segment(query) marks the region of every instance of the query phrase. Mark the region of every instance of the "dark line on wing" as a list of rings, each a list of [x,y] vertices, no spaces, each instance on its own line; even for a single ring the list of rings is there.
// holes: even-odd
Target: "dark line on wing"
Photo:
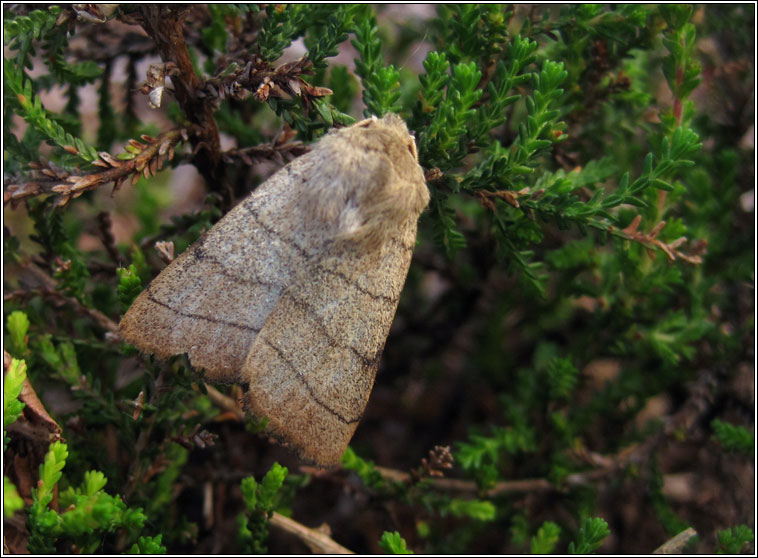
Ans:
[[[375,300],[381,300],[390,305],[394,305],[399,301],[399,296],[394,298],[381,294],[376,294],[361,286],[357,283],[351,280],[348,276],[341,272],[327,268],[321,265],[317,265],[316,268],[320,271],[339,277],[351,287]]]
[[[250,285],[263,286],[271,288],[275,288],[281,291],[282,289],[281,285],[277,283],[263,281],[258,279],[251,279],[240,277],[235,274],[230,272],[220,260],[205,250],[204,245],[198,245],[191,255],[194,257],[195,261],[206,261],[208,260],[217,265],[219,268],[218,272],[227,277],[236,281],[236,282]]]
[[[184,312],[177,310],[169,305],[155,298],[149,290],[149,285],[146,290],[148,299],[152,302],[166,308],[175,313],[182,316],[193,319],[199,319],[213,323],[226,325],[247,331],[251,331],[258,334],[261,330],[247,325],[202,315]]]
[[[302,373],[298,372],[294,365],[288,360],[280,349],[263,337],[259,337],[264,342],[276,352],[281,360],[293,371],[295,375],[301,382],[305,386],[313,400],[317,402],[317,404],[332,414],[341,422],[348,425],[359,422],[361,417],[354,419],[348,419],[344,417],[325,403],[320,400],[306,380]]]
[[[389,304],[394,305],[399,301],[399,295],[393,298],[382,294],[375,293],[351,281],[349,277],[342,273],[319,265],[315,267],[321,271],[337,276],[344,280],[346,283],[360,292],[376,300],[383,300]],[[288,238],[283,237],[279,232],[262,221],[259,214],[253,207],[245,206],[248,211],[260,226],[270,234],[277,237],[283,242],[294,247],[307,262],[312,255]],[[413,251],[413,246],[409,247],[405,246],[397,238],[391,238],[391,240],[405,250],[411,252]]]
[[[362,362],[365,367],[370,367],[375,365],[377,361],[377,356],[370,358],[360,352],[351,345],[345,345],[338,342],[330,335],[327,329],[314,310],[312,306],[305,301],[295,298],[291,291],[286,291],[282,296],[287,296],[294,304],[302,309],[316,324],[319,328],[322,334],[327,340],[331,347],[342,348],[347,348]]]
[[[271,235],[276,237],[284,243],[295,248],[306,261],[312,256],[305,249],[294,242],[291,239],[283,237],[278,231],[262,221],[257,210],[249,204],[244,204],[243,206],[248,212],[263,229]]]

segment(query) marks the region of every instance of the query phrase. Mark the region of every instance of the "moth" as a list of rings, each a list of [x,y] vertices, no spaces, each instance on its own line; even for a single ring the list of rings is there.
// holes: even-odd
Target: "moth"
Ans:
[[[302,461],[324,467],[336,466],[358,425],[372,389],[378,365],[408,271],[415,243],[418,217],[429,202],[429,194],[412,135],[399,115],[389,114],[384,117],[364,120],[326,134],[307,152],[270,177],[160,273],[138,297],[118,325],[123,339],[143,351],[163,359],[185,352],[194,368],[203,370],[209,380],[240,383],[246,387],[242,406],[253,416],[268,419],[266,433],[293,449]]]

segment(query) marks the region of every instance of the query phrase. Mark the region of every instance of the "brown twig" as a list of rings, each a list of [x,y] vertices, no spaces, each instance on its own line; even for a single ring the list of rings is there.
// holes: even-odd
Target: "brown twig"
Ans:
[[[270,524],[277,528],[294,535],[305,543],[313,553],[320,554],[353,554],[355,553],[334,541],[331,537],[319,530],[307,527],[295,521],[276,512],[274,512],[270,520]]]
[[[444,471],[453,468],[454,459],[449,446],[436,446],[428,452],[428,457],[422,458],[420,467],[411,470],[410,475],[414,482],[419,482],[424,479],[431,477],[440,478],[444,476]]]
[[[239,403],[232,398],[222,393],[211,385],[205,384],[205,388],[209,397],[216,405],[237,417],[239,421],[243,422],[246,420],[246,416]]]
[[[202,424],[198,423],[194,427],[191,432],[185,434],[182,432],[178,434],[167,437],[167,440],[178,443],[186,449],[190,450],[196,447],[203,449],[210,446],[214,446],[217,439],[218,439],[218,435],[210,432],[202,428]]]
[[[427,170],[424,177],[426,182],[431,183],[438,182],[443,178],[444,174],[437,166]]]
[[[567,475],[559,485],[542,478],[497,482],[495,486],[483,492],[484,497],[492,497],[505,494],[562,491],[569,487],[584,486],[624,469],[631,464],[643,462],[668,439],[678,440],[697,423],[700,417],[708,412],[713,396],[716,380],[710,372],[704,371],[690,387],[688,398],[677,412],[664,420],[664,427],[662,431],[652,435],[642,442],[628,447],[611,456],[605,456],[585,451],[575,451],[574,456],[596,465],[595,469]],[[432,478],[428,480],[436,489],[462,492],[480,493],[479,487],[473,481],[445,478]],[[392,481],[410,483],[414,479],[410,473],[381,467],[375,467],[382,476]]]
[[[674,261],[678,258],[693,264],[702,264],[702,255],[706,252],[707,244],[704,240],[695,242],[690,253],[681,252],[678,248],[688,240],[684,236],[668,244],[656,238],[658,234],[664,227],[666,222],[662,221],[657,224],[647,233],[643,233],[637,230],[642,219],[642,215],[637,215],[630,225],[625,228],[617,232],[625,238],[637,242],[650,249],[657,248],[664,252],[670,261]]]
[[[112,221],[109,212],[105,211],[100,211],[96,217],[98,228],[98,234],[112,261],[116,264],[120,264],[121,260],[112,230]]]
[[[616,472],[632,462],[641,460],[648,452],[647,447],[638,451],[632,452],[622,458],[610,458],[608,466],[585,472],[574,473],[565,477],[560,485],[543,478],[527,479],[497,482],[494,487],[483,491],[482,495],[486,497],[492,497],[506,494],[544,492],[558,492],[565,491],[567,487],[583,486]],[[479,493],[480,489],[475,482],[461,479],[439,478],[428,479],[435,488],[446,491]],[[413,479],[411,474],[404,472],[380,467],[376,467],[383,477],[400,482],[409,482]]]
[[[258,58],[246,61],[237,69],[227,69],[218,76],[207,80],[197,93],[200,98],[217,97],[223,99],[227,97],[243,100],[253,93],[259,102],[264,102],[270,97],[285,98],[300,97],[305,107],[309,105],[312,98],[322,97],[333,93],[329,88],[311,85],[300,76],[313,74],[312,63],[308,58],[303,57],[296,61],[283,64],[271,70],[270,66]],[[236,61],[231,68],[239,65]]]
[[[658,239],[657,236],[666,224],[663,220],[646,233],[637,231],[642,219],[642,215],[637,215],[630,225],[622,230],[612,226],[604,226],[603,229],[614,235],[640,244],[652,251],[657,249],[663,252],[671,262],[680,259],[694,265],[702,264],[702,255],[706,253],[707,243],[703,240],[694,242],[689,252],[684,252],[678,249],[687,242],[687,238],[682,237],[668,244]],[[493,212],[497,211],[492,199],[501,199],[515,208],[520,208],[519,198],[528,195],[530,199],[535,199],[544,193],[541,189],[531,193],[527,187],[519,191],[505,190],[492,191],[481,189],[475,190],[475,195],[483,207]]]
[[[4,293],[3,297],[4,301],[17,300],[24,300],[36,295],[56,302],[60,304],[67,304],[73,307],[77,313],[85,315],[113,335],[108,338],[113,341],[120,339],[117,323],[101,312],[96,309],[87,307],[76,299],[64,296],[61,292],[45,287],[11,291]]]
[[[484,492],[486,496],[493,496],[499,494],[544,491],[558,491],[560,488],[545,479],[525,479],[516,481],[504,481],[497,483],[495,487]],[[463,479],[441,478],[433,478],[428,480],[436,489],[455,492],[466,492],[477,493],[479,489],[475,482]],[[411,473],[377,466],[376,469],[384,478],[397,482],[409,483],[413,481]]]
[[[223,179],[223,167],[219,164],[221,160],[220,141],[218,127],[213,115],[213,107],[195,94],[203,85],[202,81],[195,72],[193,63],[184,36],[184,16],[195,6],[188,6],[157,4],[144,4],[140,9],[142,26],[155,43],[161,56],[163,63],[175,65],[176,71],[171,73],[173,93],[187,119],[195,125],[194,134],[191,139],[195,155],[193,162],[211,190],[224,192],[230,195],[231,191]]]
[[[60,196],[56,205],[63,205],[87,191],[96,189],[110,183],[114,183],[114,191],[118,190],[130,176],[133,184],[142,176],[146,178],[161,169],[165,160],[171,160],[174,155],[174,146],[188,134],[184,129],[176,129],[165,132],[156,138],[145,135],[141,136],[142,142],[131,139],[127,144],[127,159],[115,158],[106,152],[99,152],[100,159],[94,160],[93,164],[105,168],[105,170],[84,174],[73,174],[50,163],[30,163],[31,173],[26,180],[7,181],[4,193],[4,203],[9,203],[14,206],[24,199],[48,193],[54,193]],[[70,147],[66,150],[76,153],[76,148]]]
[[[692,538],[697,536],[697,532],[691,526],[670,539],[654,550],[653,549],[652,554],[682,554],[685,548]]]
[[[529,188],[525,188],[519,191],[505,190],[492,191],[481,189],[476,190],[476,194],[481,204],[486,208],[494,212],[495,210],[495,206],[491,199],[501,199],[515,208],[519,208],[520,206],[518,198],[529,193]]]
[[[310,146],[306,145],[299,141],[287,141],[283,143],[278,143],[274,142],[267,144],[262,144],[254,146],[226,151],[223,156],[226,162],[231,162],[235,158],[241,159],[246,165],[251,166],[255,159],[276,159],[283,163],[287,159],[292,159],[310,151]]]
[[[57,290],[58,282],[32,261],[26,260],[19,264],[19,268],[29,275],[28,279],[39,286],[5,292],[3,296],[4,301],[13,300],[25,300],[33,296],[40,296],[51,300],[60,305],[65,304],[72,306],[77,313],[87,316],[101,327],[107,331],[106,339],[112,342],[117,342],[120,338],[116,322],[98,310],[88,307],[75,298],[66,296],[61,292]]]
[[[146,448],[153,430],[157,417],[157,413],[153,413],[150,417],[146,419],[144,425],[141,429],[134,445],[134,456],[131,463],[127,477],[128,480],[123,493],[127,500],[140,483],[144,483],[146,474],[153,475],[155,469],[151,467],[148,471],[144,472],[141,459],[141,453]],[[163,386],[164,376],[164,369],[162,365],[154,382],[153,388],[150,395],[149,402],[154,404]]]

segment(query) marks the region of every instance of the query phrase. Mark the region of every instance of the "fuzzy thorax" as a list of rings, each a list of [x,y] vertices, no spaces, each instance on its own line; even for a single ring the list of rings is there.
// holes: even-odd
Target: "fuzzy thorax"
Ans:
[[[313,152],[312,185],[305,194],[309,199],[307,205],[322,222],[337,224],[337,239],[360,244],[363,249],[375,250],[385,243],[409,220],[416,220],[429,201],[429,194],[417,157],[415,142],[402,119],[398,115],[390,114],[381,119],[368,119],[343,129],[333,131],[323,138]]]

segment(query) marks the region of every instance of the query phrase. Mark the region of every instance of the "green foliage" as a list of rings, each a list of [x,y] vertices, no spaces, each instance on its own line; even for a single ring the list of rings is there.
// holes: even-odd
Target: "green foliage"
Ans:
[[[265,541],[268,535],[268,521],[272,515],[278,502],[280,490],[287,476],[288,470],[275,462],[259,484],[252,475],[243,479],[241,485],[242,493],[247,513],[238,515],[238,539],[240,544],[246,552],[259,554],[266,553]]]
[[[418,139],[419,157],[429,167],[436,166],[443,170],[457,166],[466,153],[467,125],[477,113],[472,107],[483,94],[477,87],[482,75],[473,62],[468,64],[461,63],[450,68],[445,53],[431,52],[424,63],[427,74],[418,78],[423,88],[425,102],[424,117],[428,124]],[[444,89],[445,95],[440,94]]]
[[[385,554],[413,554],[413,551],[407,548],[406,542],[397,531],[391,533],[386,530],[382,535],[378,545]]]
[[[24,508],[24,501],[20,496],[15,486],[9,478],[4,475],[3,500],[3,511],[6,518],[12,517],[15,512]]]
[[[651,477],[649,491],[649,496],[652,503],[653,509],[662,526],[670,536],[674,536],[690,526],[673,509],[663,493],[663,487],[664,479],[656,463],[651,468]]]
[[[743,426],[735,425],[729,423],[715,418],[711,423],[714,436],[724,448],[727,451],[736,451],[748,456],[753,454],[755,444],[754,433],[750,430]]]
[[[154,537],[150,536],[140,536],[137,541],[132,546],[127,553],[130,554],[166,554],[166,547],[161,544],[163,535],[160,534]]]
[[[277,493],[283,484],[288,472],[287,468],[275,463],[263,478],[260,484],[256,482],[254,477],[248,477],[242,480],[242,490],[244,499],[247,509],[251,512],[255,510],[263,511],[267,513],[274,510],[275,504],[275,500]]]
[[[209,4],[208,7],[211,17],[211,24],[202,30],[202,36],[204,44],[209,50],[213,51],[224,52],[227,41],[227,23],[230,18],[239,18],[245,11],[258,11],[259,7],[254,5],[218,4]]]
[[[717,553],[722,554],[737,554],[742,552],[744,547],[754,541],[754,534],[752,529],[745,525],[738,525],[738,526],[721,530],[717,533],[718,545]]]
[[[431,197],[429,209],[430,214],[434,215],[433,233],[435,242],[443,247],[447,256],[451,258],[460,250],[466,247],[466,240],[464,236],[456,227],[455,210],[448,203],[448,196],[440,192],[433,192]]]
[[[270,28],[267,19],[263,28],[265,46],[261,53],[272,62],[295,37],[304,36],[304,42],[308,52],[305,56],[315,70],[318,77],[324,75],[327,64],[326,59],[338,54],[338,45],[346,40],[349,32],[353,29],[355,18],[362,8],[354,4],[344,4],[337,6],[315,5],[273,5],[267,10],[272,19]],[[269,105],[286,123],[294,128],[306,139],[312,139],[326,128],[336,124],[347,125],[355,121],[353,117],[340,111],[333,105],[322,98],[316,98],[307,106],[313,109],[311,114],[319,116],[323,122],[318,122],[304,114],[302,104],[294,99],[272,97],[268,101]],[[287,19],[288,23],[279,24]],[[266,29],[270,35],[265,35]]]
[[[359,456],[355,452],[349,445],[341,459],[342,467],[357,474],[365,485],[375,490],[383,490],[388,489],[388,482],[375,467],[374,463]]]
[[[661,7],[661,14],[671,29],[663,39],[663,44],[671,54],[665,60],[663,66],[663,73],[671,90],[677,99],[683,99],[689,96],[700,82],[701,67],[693,57],[696,34],[695,26],[690,21],[692,14],[692,5],[666,5]]]
[[[355,76],[351,74],[347,67],[336,64],[330,67],[328,87],[334,92],[330,99],[334,108],[342,113],[350,110],[358,88],[358,81]]]
[[[488,488],[493,485],[497,476],[497,472],[503,460],[508,454],[512,455],[524,452],[533,452],[536,448],[536,434],[532,428],[521,422],[520,418],[514,414],[513,418],[517,421],[509,427],[491,426],[489,435],[474,434],[470,435],[467,442],[458,442],[458,450],[455,455],[457,461],[463,469],[471,472],[481,488]]]
[[[47,201],[31,204],[30,215],[34,223],[36,235],[30,235],[30,239],[39,244],[48,258],[48,265],[52,272],[53,277],[58,280],[57,289],[73,297],[86,304],[89,302],[89,296],[86,292],[90,275],[81,253],[74,246],[70,239],[71,233],[64,224],[63,213],[60,209],[55,207]]]
[[[28,350],[27,345],[27,335],[30,323],[26,314],[22,311],[16,310],[11,313],[7,319],[7,327],[10,338],[10,343],[8,347],[11,353],[21,357],[26,354]]]
[[[382,116],[390,112],[399,112],[402,107],[397,103],[400,97],[399,84],[399,72],[391,65],[385,66],[381,48],[382,43],[379,37],[376,21],[372,15],[361,20],[357,25],[355,31],[356,39],[351,42],[359,52],[360,58],[355,60],[356,72],[361,78],[363,89],[363,100],[367,108],[363,113],[367,117],[373,115]]]
[[[434,22],[436,34],[435,41],[436,45],[444,45],[449,51],[452,61],[473,60],[479,62],[484,62],[501,51],[508,38],[507,23],[512,14],[499,5],[478,5],[466,4],[454,5],[438,6],[438,13],[439,19]]]
[[[97,149],[105,151],[109,150],[114,142],[120,137],[119,130],[119,126],[116,113],[113,107],[110,91],[110,80],[112,67],[109,63],[104,70],[98,91],[98,116],[101,124],[98,129],[97,140]]]
[[[62,470],[65,465],[65,461],[68,456],[67,446],[61,442],[54,442],[45,457],[44,463],[40,465],[39,480],[36,488],[32,489],[33,504],[29,510],[29,522],[30,534],[28,546],[30,552],[51,552],[54,548],[53,544],[60,530],[60,517],[55,511],[47,508],[53,497],[53,489],[62,475]]]
[[[185,466],[190,453],[188,449],[176,443],[171,443],[164,449],[163,458],[167,460],[168,465],[155,479],[150,485],[150,499],[146,506],[145,510],[149,517],[161,517],[161,511],[170,507],[174,497],[173,488],[182,471]]]
[[[600,547],[604,540],[610,533],[607,523],[601,518],[588,518],[583,519],[576,541],[569,542],[568,552],[571,554],[588,554],[592,553]]]
[[[560,537],[561,529],[558,525],[550,521],[545,521],[540,527],[536,535],[531,538],[531,554],[551,554],[554,550],[557,543]]]
[[[486,146],[490,131],[504,124],[507,119],[506,108],[519,100],[520,95],[509,95],[514,87],[527,84],[531,78],[531,74],[523,71],[535,61],[535,53],[538,43],[517,35],[511,40],[506,48],[504,58],[498,62],[493,77],[487,85],[486,93],[490,102],[480,107],[477,113],[477,120],[472,137],[476,142]]]
[[[489,501],[477,500],[452,499],[449,504],[447,509],[453,515],[457,517],[467,517],[481,521],[491,521],[495,519],[496,509],[493,503]]]
[[[3,446],[5,450],[10,440],[5,433],[5,428],[16,421],[21,415],[25,406],[18,398],[22,391],[24,382],[26,379],[26,365],[25,361],[13,358],[9,367],[4,376],[3,387],[4,396],[3,417]],[[14,312],[14,314],[24,314],[19,312]]]
[[[97,150],[80,139],[67,132],[48,112],[42,105],[41,98],[33,90],[32,80],[26,79],[22,70],[14,68],[13,64],[5,64],[4,69],[4,88],[6,88],[5,97],[32,127],[51,142],[61,147],[75,147],[78,156],[88,163],[98,158]]]
[[[302,36],[308,52],[304,57],[316,71],[316,76],[324,76],[327,65],[325,59],[336,55],[338,45],[345,40],[354,23],[353,19],[360,7],[356,5],[342,5],[335,9],[331,6],[319,5],[270,5],[259,36],[259,46],[262,58],[271,62],[280,57],[284,49],[295,39]],[[304,113],[303,105],[294,99],[271,96],[268,101],[270,107],[288,124],[294,128],[306,139],[312,139],[327,127],[336,124],[346,125],[354,121],[353,117],[342,112],[322,98],[316,98],[309,104],[307,109],[310,114],[319,116],[324,122],[316,122]]]
[[[326,58],[336,56],[338,52],[338,45],[346,40],[354,25],[354,18],[362,8],[358,5],[352,4],[341,4],[336,7],[338,8],[312,5],[312,14],[316,17],[309,22],[309,32],[306,38],[305,43],[308,50],[308,57],[316,69],[326,67]]]
[[[173,85],[184,79],[193,103],[181,104],[181,87],[151,123],[142,122],[144,68],[161,56],[141,6],[121,4],[102,23],[87,20],[88,5],[34,6],[7,3],[4,7],[4,159],[7,187],[29,194],[7,206],[4,236],[5,346],[14,359],[4,381],[5,426],[23,412],[18,396],[28,364],[29,381],[61,428],[66,443],[50,447],[28,516],[31,549],[40,552],[263,552],[280,541],[266,538],[273,509],[309,524],[330,523],[334,539],[360,553],[373,552],[377,532],[383,552],[406,552],[405,532],[418,552],[433,553],[594,552],[612,530],[605,551],[643,554],[662,543],[655,538],[699,521],[701,552],[743,552],[753,533],[741,525],[723,530],[723,516],[744,519],[735,480],[717,479],[721,497],[708,523],[689,505],[669,503],[662,486],[672,462],[682,474],[695,469],[680,453],[698,450],[697,471],[717,471],[726,452],[750,459],[754,444],[753,424],[733,418],[751,403],[736,388],[753,359],[754,212],[749,203],[755,157],[749,140],[752,99],[752,10],[742,5],[569,4],[553,6],[446,4],[434,7],[304,4],[167,6],[185,28],[172,61],[190,59],[195,77],[170,69]],[[362,97],[366,115],[400,114],[413,132],[432,201],[421,217],[413,261],[365,417],[338,471],[297,475],[276,464],[258,481],[248,475],[277,460],[295,470],[295,458],[267,444],[263,419],[241,418],[236,386],[208,386],[183,355],[162,363],[118,341],[116,322],[162,268],[155,241],[171,241],[179,255],[263,179],[329,130],[355,121]],[[162,155],[166,164],[195,166],[204,180],[168,180],[169,172],[123,184],[109,199],[110,184],[64,201],[51,189],[87,174],[121,172],[97,153],[143,133],[157,138],[170,125],[187,134]],[[25,428],[8,428],[5,462],[13,468],[18,448],[38,449]],[[422,456],[440,440],[454,448],[452,469]],[[8,515],[24,506],[18,493],[7,474],[4,504]],[[133,164],[140,149],[130,143],[125,153],[110,155],[116,163]],[[216,129],[223,134],[220,152],[200,139]],[[709,422],[713,436],[704,437],[678,424],[702,425]],[[238,537],[223,538],[233,528],[218,518],[236,517]],[[86,84],[98,100],[83,107]]]
[[[4,44],[10,44],[11,48],[20,46],[16,41],[20,42],[28,40],[33,40],[38,41],[55,27],[56,21],[60,13],[60,7],[56,6],[52,6],[48,11],[40,10],[31,11],[27,16],[18,16],[4,21]],[[27,50],[30,45],[26,45]]]
[[[116,270],[118,275],[118,283],[117,292],[122,311],[125,312],[131,305],[143,289],[142,284],[135,265],[131,263],[128,268],[119,268]]]
[[[60,82],[64,82],[79,85],[91,82],[103,72],[93,61],[86,61],[75,63],[68,63],[64,58],[64,50],[68,43],[66,28],[58,25],[57,21],[62,9],[58,6],[51,6],[47,11],[41,10],[33,10],[26,16],[18,16],[11,19],[6,19],[4,23],[4,42],[12,50],[17,52],[14,61],[20,67],[31,68],[29,56],[34,54],[35,50],[30,41],[43,41],[43,46],[47,54],[44,60],[51,72],[52,76]]]
[[[577,383],[579,372],[569,360],[556,358],[547,367],[548,384],[551,398],[556,399],[560,399],[569,397]]]
[[[73,345],[70,341],[63,341],[56,347],[53,343],[50,336],[41,337],[36,347],[41,358],[54,372],[59,377],[72,386],[78,386],[81,372],[77,360],[75,349]]]
[[[65,511],[60,513],[48,507],[53,499],[53,490],[61,479],[64,466],[69,455],[67,445],[61,442],[56,442],[51,445],[39,472],[40,481],[32,493],[33,502],[29,509],[29,526],[30,532],[28,547],[31,553],[54,552],[58,540],[67,539],[84,553],[91,553],[100,547],[104,534],[122,530],[131,538],[141,531],[147,519],[141,508],[128,508],[119,496],[111,496],[103,490],[108,480],[100,471],[87,471],[79,488],[71,486],[59,492],[59,507]],[[160,544],[160,537],[146,548],[156,550]],[[144,543],[137,548],[145,548]]]
[[[290,45],[292,41],[302,35],[305,27],[309,22],[309,17],[311,13],[311,6],[304,4],[287,4],[281,5],[271,4],[266,7],[266,17],[260,31],[257,45],[262,58],[269,62],[273,62],[281,56],[285,48]]]
[[[26,363],[22,360],[18,360],[14,358],[4,377],[3,392],[4,390],[4,397],[3,418],[4,428],[16,421],[21,414],[25,405],[17,399],[20,395],[26,376]]]
[[[509,530],[512,542],[517,545],[522,546],[529,540],[529,527],[527,517],[524,512],[520,512],[513,515],[511,525],[509,526]]]

